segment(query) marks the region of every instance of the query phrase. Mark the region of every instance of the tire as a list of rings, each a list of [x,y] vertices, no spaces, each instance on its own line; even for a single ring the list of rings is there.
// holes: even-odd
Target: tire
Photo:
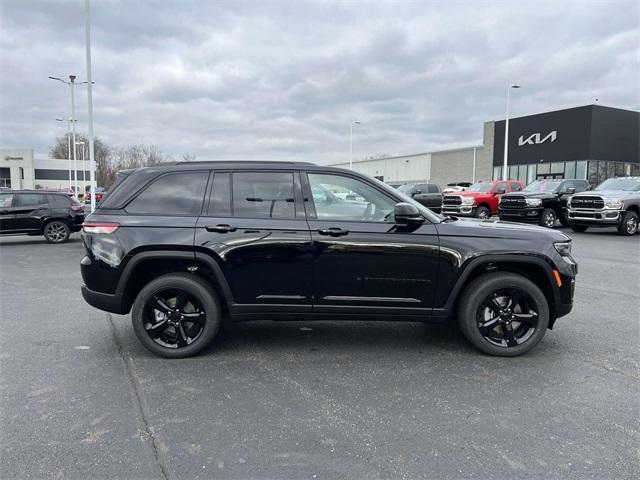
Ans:
[[[619,234],[627,236],[631,236],[638,232],[638,214],[632,211],[625,211],[622,215],[620,223],[617,228]]]
[[[557,215],[554,209],[549,208],[545,208],[542,212],[539,223],[542,226],[549,228],[553,228],[555,225],[557,219]]]
[[[482,219],[488,219],[491,217],[491,213],[489,209],[487,207],[483,206],[479,206],[477,209],[476,213],[476,217]]]
[[[588,226],[580,225],[570,225],[570,227],[574,232],[581,233],[585,232],[587,230]]]
[[[167,358],[185,358],[198,354],[210,344],[218,333],[221,322],[221,305],[217,293],[203,280],[193,274],[183,273],[173,273],[161,276],[150,282],[139,292],[132,307],[131,318],[134,331],[141,344],[154,354]]]
[[[495,356],[511,357],[523,354],[535,347],[545,335],[550,318],[548,301],[540,289],[530,280],[520,275],[502,272],[481,275],[464,288],[458,306],[458,323],[463,334],[473,345],[483,352]],[[508,313],[508,295],[516,299],[513,313]],[[504,315],[497,313],[498,308],[492,308],[491,305],[499,306]],[[480,330],[484,322],[484,333]],[[492,299],[492,295],[497,295],[497,299]]]
[[[48,222],[44,227],[43,234],[47,242],[56,244],[63,243],[67,241],[71,233],[70,228],[66,222],[59,220],[54,220]]]

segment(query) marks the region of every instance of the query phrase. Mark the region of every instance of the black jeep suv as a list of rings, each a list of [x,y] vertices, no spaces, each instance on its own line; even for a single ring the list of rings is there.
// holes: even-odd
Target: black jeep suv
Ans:
[[[557,219],[564,225],[567,226],[567,200],[575,193],[582,192],[588,190],[589,184],[586,180],[570,179],[559,180],[555,179],[533,181],[520,192],[506,194],[501,197],[498,210],[499,218],[503,220],[534,223],[550,228],[554,227]]]
[[[515,356],[534,347],[558,318],[568,314],[572,307],[576,263],[571,259],[571,240],[562,233],[537,227],[489,221],[465,220],[439,216],[402,193],[378,181],[350,171],[301,163],[269,162],[190,162],[154,166],[126,172],[84,225],[82,237],[87,252],[80,264],[83,279],[82,294],[87,302],[100,309],[121,314],[131,313],[134,331],[145,348],[165,357],[184,357],[198,353],[215,338],[223,317],[235,321],[259,319],[288,320],[394,320],[440,322],[456,317],[465,336],[479,349],[492,355]]]
[[[0,192],[0,235],[43,235],[49,243],[62,243],[67,241],[71,232],[76,232],[81,229],[84,218],[84,209],[77,200],[62,192],[46,192],[35,190],[8,191],[4,190]]]

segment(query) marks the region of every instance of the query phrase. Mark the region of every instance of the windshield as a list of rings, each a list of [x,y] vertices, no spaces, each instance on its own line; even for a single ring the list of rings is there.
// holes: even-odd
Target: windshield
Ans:
[[[492,184],[491,182],[479,182],[470,186],[466,191],[475,192],[487,192],[491,190]]]
[[[396,190],[398,190],[406,194],[406,193],[410,193],[414,188],[414,185],[410,184],[406,184],[401,186]]]
[[[523,191],[530,192],[556,192],[560,186],[562,182],[560,181],[535,181],[525,187]]]
[[[609,190],[636,191],[640,191],[640,179],[634,178],[612,178],[605,181],[599,185],[595,189],[596,191]]]

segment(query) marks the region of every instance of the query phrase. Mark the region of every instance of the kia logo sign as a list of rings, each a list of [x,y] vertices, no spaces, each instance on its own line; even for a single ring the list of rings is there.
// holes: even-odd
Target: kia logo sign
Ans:
[[[557,138],[557,131],[554,130],[544,137],[542,137],[540,133],[536,133],[529,136],[525,139],[524,136],[520,136],[518,140],[518,146],[532,145],[545,143],[546,141],[550,141],[550,143],[554,142]]]

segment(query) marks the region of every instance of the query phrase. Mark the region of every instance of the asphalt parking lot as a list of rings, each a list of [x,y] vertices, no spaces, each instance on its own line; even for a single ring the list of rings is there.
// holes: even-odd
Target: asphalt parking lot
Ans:
[[[272,322],[244,323],[227,330],[203,356],[184,360],[168,360],[152,356],[137,343],[128,319],[89,308],[81,298],[78,262],[84,253],[77,233],[65,245],[48,245],[40,237],[6,237],[0,239],[0,315],[1,478],[344,478],[451,478],[635,478],[640,470],[640,237],[619,237],[609,230],[574,234],[574,255],[580,265],[574,307],[530,354],[519,358],[493,358],[478,353],[452,327],[402,323]]]

